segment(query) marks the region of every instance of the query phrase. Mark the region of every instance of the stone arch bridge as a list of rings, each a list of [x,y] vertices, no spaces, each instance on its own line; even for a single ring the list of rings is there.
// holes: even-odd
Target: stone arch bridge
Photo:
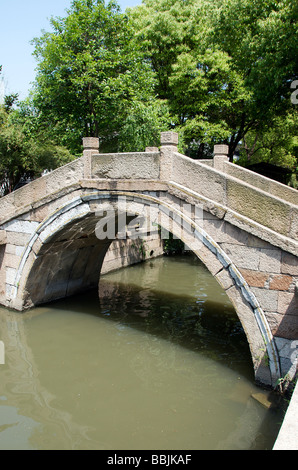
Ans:
[[[245,331],[251,352],[256,381],[273,388],[278,380],[287,376],[294,378],[297,368],[298,322],[298,294],[297,290],[298,272],[298,191],[228,162],[226,146],[215,146],[213,160],[192,160],[177,152],[178,137],[175,132],[161,133],[161,148],[148,148],[142,153],[99,154],[98,139],[84,138],[84,152],[82,157],[36,180],[0,200],[0,303],[6,307],[21,311],[39,304],[70,295],[97,286],[104,257],[113,238],[120,237],[125,224],[134,235],[139,229],[147,233],[151,225],[158,225],[180,238],[204,263],[226,292],[233,304]],[[139,220],[145,215],[149,224]],[[108,238],[99,235],[107,232]]]

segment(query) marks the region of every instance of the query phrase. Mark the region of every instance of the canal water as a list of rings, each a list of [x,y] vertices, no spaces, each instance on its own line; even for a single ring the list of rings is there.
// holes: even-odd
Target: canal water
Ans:
[[[0,366],[0,450],[17,449],[179,450],[221,450],[272,449],[284,415],[280,407],[265,408],[254,396],[265,393],[254,384],[252,364],[246,338],[235,312],[226,295],[203,265],[192,256],[158,258],[102,276],[99,292],[92,292],[42,306],[23,314],[0,308],[0,338],[5,344],[5,364]]]

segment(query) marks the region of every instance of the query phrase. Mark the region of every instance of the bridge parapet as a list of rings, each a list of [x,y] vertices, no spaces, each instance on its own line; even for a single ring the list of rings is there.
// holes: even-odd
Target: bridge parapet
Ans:
[[[225,146],[215,147],[215,160],[204,161],[193,160],[179,153],[177,148],[178,136],[174,133],[162,134],[160,149],[147,147],[146,152],[99,154],[98,139],[84,139],[84,152],[82,157],[54,171],[1,199],[0,208],[0,303],[21,310],[37,303],[67,295],[96,284],[108,243],[99,243],[94,231],[99,213],[124,196],[134,206],[154,205],[158,208],[160,217],[168,217],[172,212],[173,221],[178,224],[175,217],[185,216],[180,208],[185,204],[202,208],[203,228],[195,213],[185,219],[191,228],[190,233],[202,243],[199,249],[193,250],[213,274],[232,300],[251,341],[255,364],[259,364],[257,338],[268,350],[272,378],[281,377],[276,359],[278,350],[281,374],[296,368],[297,361],[291,362],[289,353],[298,342],[298,299],[296,285],[298,279],[297,204],[296,196],[290,188],[280,186],[227,162]]]
[[[78,185],[78,182],[84,178],[84,163],[83,158],[79,158],[51,172],[50,172],[0,199],[0,227],[3,222],[15,217],[27,211],[46,204],[48,198],[58,196],[59,192],[64,191],[65,186]]]
[[[172,172],[169,180],[197,193],[207,200],[211,201],[228,215],[239,214],[248,221],[254,222],[255,226],[263,227],[270,231],[273,239],[275,234],[279,234],[280,240],[284,246],[288,245],[292,247],[291,252],[297,253],[298,225],[298,207],[297,205],[263,190],[240,179],[225,173],[198,161],[194,161],[178,153],[173,153],[173,159]]]
[[[298,205],[298,191],[295,189],[278,182],[271,179],[258,174],[252,171],[229,162],[225,162],[224,165],[223,170],[227,175],[240,180],[243,182],[248,184],[269,194],[274,197],[281,199],[290,203],[294,205]]]
[[[266,229],[272,232],[272,237],[276,238],[277,233],[282,241],[283,248],[288,245],[291,253],[297,254],[298,224],[298,191],[264,177],[227,161],[227,145],[215,146],[214,160],[209,162],[191,159],[177,152],[178,134],[173,132],[161,133],[161,149],[152,148],[144,152],[98,154],[99,138],[84,138],[84,156],[38,179],[1,199],[0,210],[0,224],[24,212],[44,205],[47,199],[73,185],[79,186],[83,180],[102,181],[102,188],[110,189],[130,184],[141,189],[144,182],[151,183],[176,184],[195,193],[206,201],[212,201],[218,212],[223,211],[228,218],[227,212],[238,214]]]

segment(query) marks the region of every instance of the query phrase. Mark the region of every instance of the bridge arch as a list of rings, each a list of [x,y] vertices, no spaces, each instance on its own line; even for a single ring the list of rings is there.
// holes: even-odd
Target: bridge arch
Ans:
[[[11,297],[11,307],[22,309],[67,296],[89,288],[97,287],[104,258],[113,238],[98,238],[98,232],[102,232],[105,225],[108,230],[109,222],[116,221],[116,232],[119,236],[119,220],[125,214],[131,229],[135,229],[136,215],[153,222],[183,241],[205,265],[225,290],[234,307],[246,334],[250,349],[254,368],[256,381],[271,386],[275,384],[280,375],[279,362],[274,340],[265,316],[257,299],[238,269],[226,253],[204,229],[199,209],[196,213],[195,207],[188,207],[185,211],[185,201],[181,200],[176,203],[164,193],[152,192],[135,193],[127,191],[89,191],[82,189],[67,201],[62,201],[58,209],[52,211],[34,231],[25,249],[15,275],[14,290]]]

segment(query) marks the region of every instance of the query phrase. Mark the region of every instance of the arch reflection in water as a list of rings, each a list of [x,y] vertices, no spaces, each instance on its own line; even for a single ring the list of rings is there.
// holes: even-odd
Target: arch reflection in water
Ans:
[[[0,448],[5,448],[9,440],[10,448],[59,449],[188,449],[232,449],[271,448],[278,430],[279,415],[265,409],[250,397],[252,393],[260,390],[253,384],[253,372],[246,338],[235,313],[224,293],[208,272],[197,260],[190,257],[170,258],[164,257],[103,276],[100,283],[100,302],[96,291],[63,300],[22,315],[4,312],[0,315],[1,335],[7,346],[7,359],[3,376],[0,409]]]
[[[198,261],[195,256],[189,256],[160,258],[142,265],[113,273],[103,276],[99,285],[99,294],[101,310],[109,317],[117,322],[168,340],[194,351],[204,352],[206,356],[215,358],[219,361],[230,364],[232,368],[241,367],[245,364],[246,374],[252,379],[252,364],[246,337],[232,305],[224,292],[202,263]]]

